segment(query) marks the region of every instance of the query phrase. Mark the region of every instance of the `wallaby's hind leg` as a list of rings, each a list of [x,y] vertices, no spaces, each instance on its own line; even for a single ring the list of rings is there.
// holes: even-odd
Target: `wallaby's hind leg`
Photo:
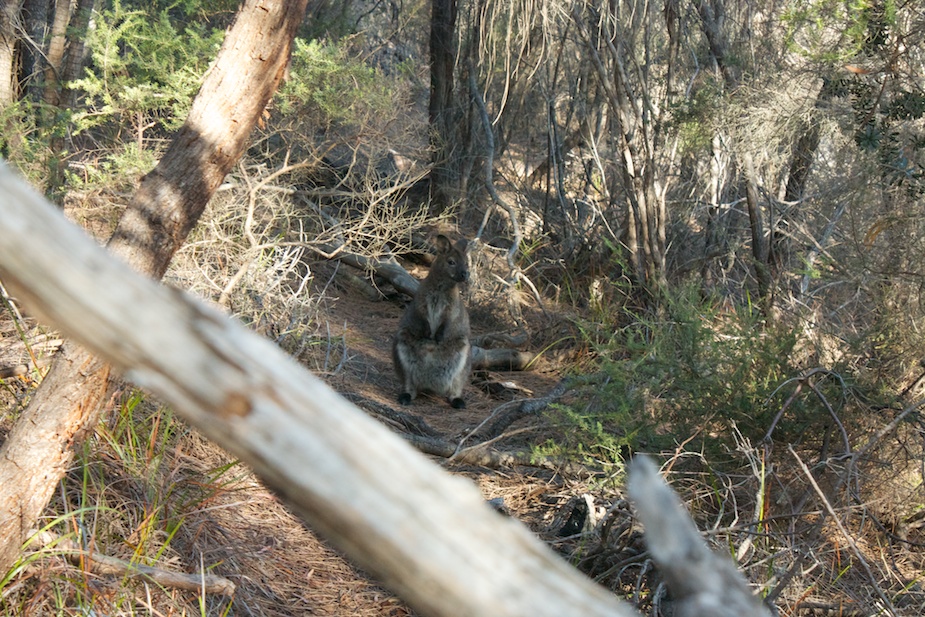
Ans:
[[[408,405],[417,397],[417,390],[413,378],[413,369],[407,365],[408,361],[409,348],[400,341],[396,341],[393,346],[393,362],[398,379],[402,386],[402,390],[398,398],[399,405]]]
[[[467,343],[453,358],[454,366],[451,367],[451,377],[447,393],[449,402],[452,407],[458,409],[466,408],[465,400],[461,397],[465,385],[469,378],[471,368],[470,349]]]

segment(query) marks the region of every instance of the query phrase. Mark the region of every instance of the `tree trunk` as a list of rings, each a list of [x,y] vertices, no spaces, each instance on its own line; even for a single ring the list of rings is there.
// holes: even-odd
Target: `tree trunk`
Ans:
[[[752,252],[758,289],[758,297],[764,301],[770,300],[772,288],[772,281],[770,265],[770,240],[765,231],[764,218],[760,205],[758,194],[756,177],[752,154],[747,152],[743,157],[746,185],[746,201],[752,239]]]
[[[144,177],[109,244],[111,251],[139,271],[153,278],[161,278],[170,260],[196,222],[214,191],[244,150],[250,132],[279,83],[287,63],[293,36],[303,17],[307,0],[246,0],[227,35],[216,62],[207,75],[185,123],[155,169]],[[85,431],[94,428],[106,387],[109,368],[72,343],[64,344],[52,368],[0,450],[0,573],[8,570],[17,557],[26,534],[40,514],[72,456],[71,449]],[[44,427],[37,437],[34,426]]]
[[[54,16],[46,59],[44,101],[50,105],[57,106],[60,100],[59,81],[65,50],[67,30],[67,26],[70,19],[70,0],[55,0]]]
[[[41,101],[42,83],[41,75],[43,71],[44,63],[43,53],[46,45],[46,36],[48,29],[48,12],[49,4],[48,0],[25,0],[23,4],[23,14],[26,30],[31,41],[23,41],[21,55],[20,82],[25,85],[26,94],[32,101],[37,102]]]
[[[456,60],[456,34],[457,0],[432,0],[432,9],[430,39],[430,60],[431,84],[429,106],[429,116],[433,149],[433,169],[431,173],[431,186],[438,210],[443,210],[453,202],[459,180],[452,171],[454,167],[454,153],[458,139],[455,118],[459,115],[454,100],[454,71]]]
[[[16,96],[14,61],[14,48],[16,40],[16,24],[19,17],[20,7],[19,0],[0,0],[0,51],[0,110],[13,103]]]
[[[62,101],[64,109],[76,107],[77,102],[77,91],[69,87],[69,83],[81,77],[86,53],[86,40],[91,18],[95,4],[95,0],[77,0],[77,4],[68,29],[71,39],[65,59],[62,75],[62,81],[64,85],[65,94]]]
[[[79,77],[83,64],[87,32],[95,0],[78,0],[72,13],[65,35],[56,38],[54,30],[52,34],[51,50],[56,54],[60,52],[56,47],[62,41],[66,42],[66,55],[57,59],[57,72],[53,75],[46,70],[46,81],[44,93],[46,102],[56,105],[62,109],[72,109],[77,103],[78,91],[70,88],[68,83]],[[46,194],[54,201],[62,201],[57,194],[64,181],[67,167],[66,152],[66,135],[56,130],[50,141],[50,157],[48,165],[49,179]],[[56,25],[60,15],[56,12]],[[53,121],[49,115],[47,122]]]

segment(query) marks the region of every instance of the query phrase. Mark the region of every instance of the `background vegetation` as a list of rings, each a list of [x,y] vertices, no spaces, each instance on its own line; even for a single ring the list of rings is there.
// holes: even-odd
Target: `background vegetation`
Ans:
[[[514,445],[580,462],[595,473],[567,481],[567,494],[592,489],[605,504],[622,481],[622,464],[633,451],[663,452],[694,513],[734,555],[763,594],[793,612],[817,605],[860,614],[920,612],[923,427],[917,408],[922,395],[925,155],[925,17],[916,3],[885,0],[774,2],[759,0],[474,1],[453,3],[451,97],[434,108],[430,58],[431,2],[316,2],[297,42],[287,81],[268,110],[251,146],[168,273],[168,280],[222,306],[334,381],[359,344],[330,331],[340,312],[330,285],[365,284],[375,298],[384,285],[369,272],[344,273],[327,258],[342,251],[384,259],[420,252],[427,230],[450,224],[480,240],[470,300],[481,330],[526,330],[547,374],[573,379],[570,394],[545,412],[540,433]],[[229,3],[103,1],[77,3],[63,36],[69,44],[52,68],[55,31],[35,27],[36,1],[3,23],[12,52],[10,92],[0,92],[0,153],[71,216],[102,239],[108,236],[138,178],[149,170],[184,117],[236,7]],[[49,512],[49,525],[125,548],[150,563],[190,561],[210,505],[254,481],[218,452],[188,466],[190,448],[206,448],[165,409],[134,391],[116,395],[113,413],[85,447]],[[0,606],[9,614],[76,611],[107,599],[106,612],[146,612],[130,587],[110,594],[69,578],[74,571],[34,553],[0,579]],[[598,547],[563,545],[575,564],[653,611],[661,611],[658,579],[603,539]],[[6,299],[5,355],[46,353],[37,341],[54,338],[27,320]],[[4,379],[3,436],[35,384],[21,377]],[[260,588],[240,603],[253,611],[279,612],[285,592]],[[164,597],[156,602],[211,614],[236,610],[232,604],[199,597],[200,607]],[[832,522],[836,517],[864,551],[851,551]],[[625,581],[651,581],[647,591]]]

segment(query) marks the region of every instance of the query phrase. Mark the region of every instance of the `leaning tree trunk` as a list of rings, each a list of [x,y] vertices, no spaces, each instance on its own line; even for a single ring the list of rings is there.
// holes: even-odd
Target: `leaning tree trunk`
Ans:
[[[294,34],[303,17],[307,0],[246,0],[191,108],[189,117],[154,170],[144,177],[109,244],[110,250],[141,272],[158,279],[163,275],[172,256],[182,244],[217,187],[245,149],[247,137],[277,87],[287,63]],[[66,343],[58,354],[48,374],[0,450],[0,572],[6,572],[17,557],[26,535],[45,506],[71,459],[73,445],[96,424],[108,381],[109,367],[75,345]]]

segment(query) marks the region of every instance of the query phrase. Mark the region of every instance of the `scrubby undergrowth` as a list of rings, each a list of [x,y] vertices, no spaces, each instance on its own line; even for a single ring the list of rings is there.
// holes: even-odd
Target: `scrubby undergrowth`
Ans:
[[[408,410],[453,443],[524,397],[542,397],[565,380],[565,395],[509,427],[491,446],[533,456],[536,464],[495,470],[440,463],[470,478],[581,570],[652,615],[670,615],[670,599],[646,554],[623,489],[625,461],[637,451],[655,454],[713,546],[737,560],[757,590],[789,615],[821,610],[844,615],[922,614],[923,424],[916,407],[922,395],[919,199],[902,186],[876,183],[875,150],[854,151],[849,128],[825,124],[817,174],[781,248],[776,297],[757,299],[744,207],[707,201],[697,179],[725,162],[711,140],[722,118],[741,147],[759,147],[765,133],[749,130],[756,122],[793,131],[812,111],[812,100],[778,86],[779,75],[740,91],[720,115],[721,91],[709,78],[675,114],[681,170],[673,182],[666,288],[642,290],[634,279],[607,159],[575,129],[573,151],[548,165],[546,191],[533,177],[546,144],[545,106],[514,79],[507,107],[487,99],[499,121],[495,181],[500,197],[516,211],[522,237],[507,260],[517,234],[509,213],[473,181],[451,208],[437,210],[429,200],[428,170],[433,145],[427,120],[427,71],[420,43],[427,19],[409,7],[392,32],[382,19],[361,38],[347,15],[332,8],[297,45],[289,81],[272,104],[244,159],[227,179],[165,277],[267,337],[368,410],[397,406],[388,345],[406,299],[381,277],[337,260],[346,253],[398,261],[419,278],[425,273],[427,235],[438,229],[478,235],[468,296],[475,336],[524,331],[539,358],[528,373],[476,374],[465,412],[426,398]],[[98,429],[82,446],[42,524],[94,551],[170,570],[221,574],[238,585],[234,599],[168,588],[126,577],[96,575],[48,547],[29,551],[10,573],[0,573],[0,612],[6,615],[88,614],[407,615],[410,611],[314,537],[248,470],[193,432],[157,401],[119,382]],[[65,214],[102,240],[108,237],[137,182],[161,154],[220,38],[219,27],[174,31],[169,10],[150,18],[115,6],[91,40],[96,58],[82,83],[85,111],[41,125],[30,102],[3,110],[0,145],[35,185],[60,198]],[[0,368],[46,362],[59,340],[6,300],[0,318]],[[41,378],[43,368],[0,379],[0,440],[5,436]],[[788,132],[778,130],[770,141],[767,176],[781,171]],[[122,57],[108,36],[148,40],[142,56]],[[822,241],[817,254],[798,250],[831,221],[837,242]],[[477,138],[464,158],[475,178],[487,155]],[[169,32],[187,43],[151,48],[149,40]],[[881,218],[875,186],[889,194],[893,213]],[[67,134],[68,152],[53,151],[54,138]],[[486,83],[503,83],[498,69],[485,68]],[[585,522],[570,516],[590,502]],[[568,118],[561,130],[591,123]],[[508,380],[520,387],[489,390]]]

